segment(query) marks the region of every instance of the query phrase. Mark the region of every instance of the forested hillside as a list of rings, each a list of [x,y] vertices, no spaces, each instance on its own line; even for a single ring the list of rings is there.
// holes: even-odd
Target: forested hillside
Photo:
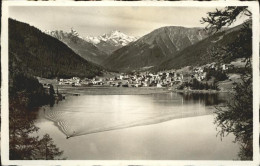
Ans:
[[[10,74],[20,72],[26,73],[30,75],[43,77],[47,78],[62,77],[66,78],[67,77],[79,76],[80,77],[92,77],[96,75],[101,75],[102,68],[96,65],[89,62],[78,55],[62,42],[55,38],[45,34],[38,29],[28,24],[24,23],[11,19],[9,19],[9,66]]]

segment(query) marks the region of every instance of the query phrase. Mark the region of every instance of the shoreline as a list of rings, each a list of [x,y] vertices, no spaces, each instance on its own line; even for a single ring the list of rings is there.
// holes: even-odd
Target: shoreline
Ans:
[[[227,91],[221,90],[220,91],[214,90],[170,90],[171,92],[182,93],[211,93],[209,94],[218,93],[231,93],[234,91],[230,91],[226,90]]]
[[[145,87],[117,87],[106,85],[97,85],[87,86],[83,85],[81,86],[63,85],[59,85],[57,81],[58,80],[41,78],[38,77],[39,82],[43,84],[44,83],[52,84],[54,87],[54,89],[65,90],[73,90],[71,91],[78,90],[83,90],[102,89],[114,89],[114,90],[118,89],[119,91],[123,89],[126,90],[126,89],[135,91],[138,90],[142,91],[145,90],[159,91],[163,90],[164,91],[163,93],[171,92],[180,93],[199,93],[204,94],[208,93],[208,94],[227,93],[233,93],[234,91],[231,87],[227,87],[223,85],[220,85],[220,90],[204,90],[206,89],[200,90],[180,90],[176,89],[177,87],[178,86],[166,87],[158,87],[154,86],[150,87],[149,86]],[[162,93],[160,92],[152,92],[155,93]],[[114,93],[117,94],[119,93]],[[134,93],[129,93],[132,94]],[[143,93],[146,94],[148,93]]]
[[[206,94],[210,94],[227,93],[231,93],[234,91],[222,90],[218,90],[220,91],[214,90],[181,90],[173,89],[165,87],[116,87],[98,86],[78,87],[64,86],[60,87],[59,85],[59,91],[63,94],[81,94],[85,92],[87,93],[85,94],[92,94],[93,90],[100,90],[100,92],[98,93],[94,93],[94,94],[113,95],[135,95],[146,94],[167,93],[189,93]],[[104,93],[99,93],[104,90],[108,90],[109,91],[104,91]]]

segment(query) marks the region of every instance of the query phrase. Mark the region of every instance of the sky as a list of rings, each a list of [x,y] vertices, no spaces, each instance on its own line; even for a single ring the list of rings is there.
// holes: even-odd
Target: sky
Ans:
[[[98,36],[112,31],[113,30],[117,30],[131,36],[142,36],[158,28],[165,26],[203,27],[206,25],[200,23],[201,18],[207,16],[207,12],[216,10],[215,8],[201,7],[156,7],[146,7],[116,6],[118,7],[100,6],[95,7],[91,6],[83,6],[85,7],[78,6],[74,7],[60,6],[13,6],[9,8],[9,17],[10,17],[19,21],[25,22],[42,30],[59,30],[68,31],[72,28],[78,32],[80,36]]]

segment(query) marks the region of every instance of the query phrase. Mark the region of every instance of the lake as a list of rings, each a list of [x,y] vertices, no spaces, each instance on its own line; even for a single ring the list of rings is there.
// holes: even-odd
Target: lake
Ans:
[[[228,94],[222,93],[202,94],[169,92],[165,89],[133,88],[66,88],[58,90],[66,95],[66,99],[51,107],[46,106],[41,108],[38,114],[35,124],[40,128],[39,135],[47,133],[53,138],[54,142],[60,149],[64,151],[64,156],[71,160],[118,160],[122,159],[127,160],[229,160],[238,159],[237,154],[239,151],[239,145],[232,142],[235,137],[231,134],[221,140],[217,135],[216,126],[214,123],[214,106],[226,102]],[[69,95],[67,94],[77,94],[77,96]]]

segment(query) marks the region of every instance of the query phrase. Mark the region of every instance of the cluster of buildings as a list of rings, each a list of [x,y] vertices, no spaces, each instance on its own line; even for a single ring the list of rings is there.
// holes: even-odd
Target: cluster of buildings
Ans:
[[[183,74],[164,72],[165,73],[151,74],[153,73],[139,74],[130,74],[132,75],[126,74],[122,74],[112,77],[107,78],[105,77],[98,77],[98,76],[92,79],[86,79],[88,78],[83,79],[77,78],[79,77],[74,77],[70,79],[60,79],[59,81],[59,85],[83,86],[103,86],[124,87],[162,87],[171,86],[175,83],[180,82],[182,82],[183,78]]]
[[[220,67],[213,63],[213,64],[208,65],[203,67],[197,67],[185,72],[181,72],[171,71],[157,73],[155,74],[151,73],[147,73],[139,74],[140,73],[132,74],[125,74],[123,73],[119,75],[108,77],[100,77],[96,76],[96,77],[92,79],[84,78],[86,79],[81,79],[78,77],[74,77],[70,79],[60,79],[59,81],[59,85],[83,86],[101,86],[124,87],[172,87],[172,86],[180,84],[184,82],[188,82],[192,79],[197,79],[198,81],[202,81],[206,79],[207,72],[205,72],[205,68],[215,70],[227,70],[228,68],[225,64]]]
[[[59,79],[59,85],[68,85],[77,86],[81,86],[81,84],[82,80],[78,77],[73,77],[69,79]]]
[[[163,73],[154,74],[150,73],[142,74],[131,74],[133,75],[123,74],[123,73],[117,76],[112,77],[108,78],[102,77],[96,77],[92,79],[81,79],[78,77],[74,77],[70,79],[60,79],[59,81],[59,85],[81,86],[102,86],[123,87],[170,87],[174,85],[174,84],[178,84],[181,83],[186,80],[187,82],[187,76],[185,76],[181,73],[171,72],[161,72]],[[200,73],[199,72],[194,75],[194,77],[202,78],[200,77],[202,77]]]

